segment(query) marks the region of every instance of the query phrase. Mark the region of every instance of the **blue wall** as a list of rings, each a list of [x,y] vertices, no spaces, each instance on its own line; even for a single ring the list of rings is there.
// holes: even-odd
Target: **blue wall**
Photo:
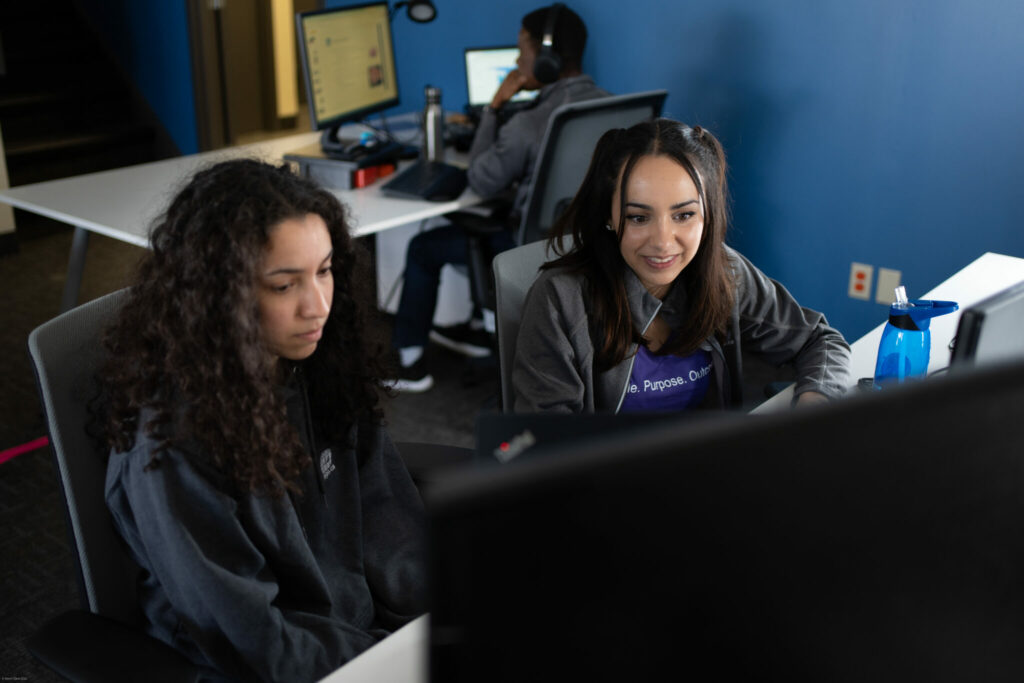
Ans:
[[[865,0],[857,3],[835,0],[721,0],[711,3],[687,3],[671,10],[662,0],[579,0],[571,4],[587,22],[591,37],[584,67],[605,87],[617,93],[665,86],[670,92],[665,114],[710,128],[720,137],[729,155],[735,220],[730,242],[789,287],[803,304],[823,310],[848,337],[856,338],[885,318],[885,306],[847,297],[851,261],[901,270],[910,295],[917,297],[986,250],[1024,256],[1024,233],[1016,214],[1016,185],[1024,175],[1024,86],[1024,4],[1016,0]],[[514,42],[520,16],[537,6],[535,2],[482,3],[469,0],[438,0],[439,17],[432,25],[415,25],[399,14],[393,23],[403,103],[414,109],[422,100],[421,86],[428,81],[443,87],[447,107],[465,103],[460,51],[468,44]]]
[[[720,137],[730,158],[734,227],[730,241],[769,274],[783,281],[804,305],[823,310],[848,337],[856,338],[885,318],[885,306],[846,297],[851,261],[901,270],[910,296],[918,296],[987,250],[1024,256],[1024,234],[1016,215],[1016,186],[1024,175],[1024,39],[1024,4],[1017,0],[727,0],[705,3],[666,3],[662,0],[578,0],[570,3],[588,23],[591,38],[584,66],[603,86],[618,93],[663,87],[670,91],[665,114],[709,128]],[[422,107],[424,84],[440,85],[446,108],[459,109],[464,103],[462,48],[471,45],[514,43],[521,16],[539,5],[534,1],[435,0],[440,16],[430,25],[413,24],[401,11],[393,22],[403,112]],[[186,152],[194,149],[195,132],[182,3],[162,3],[163,8],[120,0],[121,13],[135,17],[146,7],[167,25],[158,33],[124,22],[134,36],[128,47],[154,64],[140,69],[141,87],[161,114]]]
[[[190,154],[198,151],[198,145],[186,6],[184,1],[137,2],[133,0],[77,0],[78,4],[136,87],[162,122],[181,153]]]

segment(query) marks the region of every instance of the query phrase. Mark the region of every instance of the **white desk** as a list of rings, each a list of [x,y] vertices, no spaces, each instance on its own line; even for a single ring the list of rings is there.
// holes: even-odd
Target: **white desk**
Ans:
[[[321,681],[321,683],[427,683],[428,675],[428,663],[427,659],[429,628],[429,615],[424,615],[409,623],[332,673]]]
[[[950,354],[949,345],[954,336],[963,310],[987,297],[1024,280],[1024,259],[1005,255],[988,252],[979,257],[942,283],[923,295],[910,297],[916,299],[946,300],[957,301],[960,309],[955,313],[935,318],[931,320],[931,345],[929,361],[929,373],[949,366]],[[889,310],[879,307],[880,324],[851,345],[851,391],[861,377],[873,377],[878,348]],[[751,412],[759,413],[788,409],[794,391],[791,386],[759,406]]]
[[[286,153],[319,142],[319,133],[304,133],[268,141],[68,178],[20,186],[0,191],[0,202],[64,222],[75,227],[61,309],[68,310],[77,302],[89,232],[95,232],[142,247],[148,247],[148,231],[152,223],[190,176],[202,167],[230,158],[251,157],[279,163]],[[351,211],[354,235],[361,236],[437,216],[479,203],[480,199],[468,188],[458,199],[446,203],[385,197],[380,190],[381,180],[366,188],[332,191]],[[459,156],[452,155],[451,161],[459,163]]]

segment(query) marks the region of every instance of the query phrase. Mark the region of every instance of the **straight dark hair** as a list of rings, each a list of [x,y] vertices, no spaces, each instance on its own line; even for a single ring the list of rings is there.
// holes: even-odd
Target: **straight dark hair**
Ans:
[[[687,305],[683,323],[656,352],[660,355],[684,355],[694,352],[709,336],[725,334],[735,294],[724,244],[729,221],[728,214],[725,155],[719,142],[709,131],[664,118],[641,122],[627,129],[611,129],[599,139],[582,185],[570,205],[555,225],[549,245],[559,258],[544,264],[543,268],[561,267],[585,275],[590,311],[590,333],[594,342],[596,367],[604,371],[626,360],[632,343],[644,344],[643,337],[630,313],[624,277],[628,267],[619,251],[625,223],[628,181],[638,160],[647,156],[665,156],[677,162],[688,172],[698,191],[704,211],[704,227],[697,253],[673,283],[673,288],[685,287]],[[620,192],[619,224],[609,231],[613,198],[617,186]]]

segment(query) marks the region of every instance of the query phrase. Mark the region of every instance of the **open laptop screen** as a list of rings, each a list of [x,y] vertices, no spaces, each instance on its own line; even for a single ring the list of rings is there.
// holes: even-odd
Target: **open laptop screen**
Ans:
[[[1024,357],[1024,280],[975,304],[964,310],[959,321],[951,358],[951,366],[959,366],[1008,361]]]
[[[515,69],[519,51],[514,45],[484,48],[465,48],[465,59],[468,108],[479,109],[489,104],[501,83],[510,71]],[[515,102],[532,100],[537,95],[537,91],[525,91],[517,94],[511,101]]]

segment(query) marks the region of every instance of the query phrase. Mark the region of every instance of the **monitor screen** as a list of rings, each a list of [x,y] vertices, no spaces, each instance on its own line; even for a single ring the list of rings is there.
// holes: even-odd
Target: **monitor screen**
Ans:
[[[318,130],[355,120],[399,104],[399,93],[387,2],[380,2],[297,14],[298,45],[305,78],[307,97],[313,127]]]
[[[504,46],[485,48],[467,48],[464,53],[465,59],[467,90],[467,102],[470,107],[482,107],[490,104],[501,83],[509,72],[517,68],[518,48],[514,46]],[[521,91],[514,96],[511,101],[529,101],[536,97],[538,91]]]
[[[619,438],[603,435],[499,468],[450,474],[427,492],[431,557],[430,681],[707,680],[832,681],[1011,681],[1024,679],[1024,465],[1020,454],[1024,436],[1024,364],[974,369],[802,410],[661,427]]]
[[[1024,357],[1024,282],[1020,282],[964,310],[959,321],[950,362],[953,367],[974,364],[978,365],[1004,361]]]

